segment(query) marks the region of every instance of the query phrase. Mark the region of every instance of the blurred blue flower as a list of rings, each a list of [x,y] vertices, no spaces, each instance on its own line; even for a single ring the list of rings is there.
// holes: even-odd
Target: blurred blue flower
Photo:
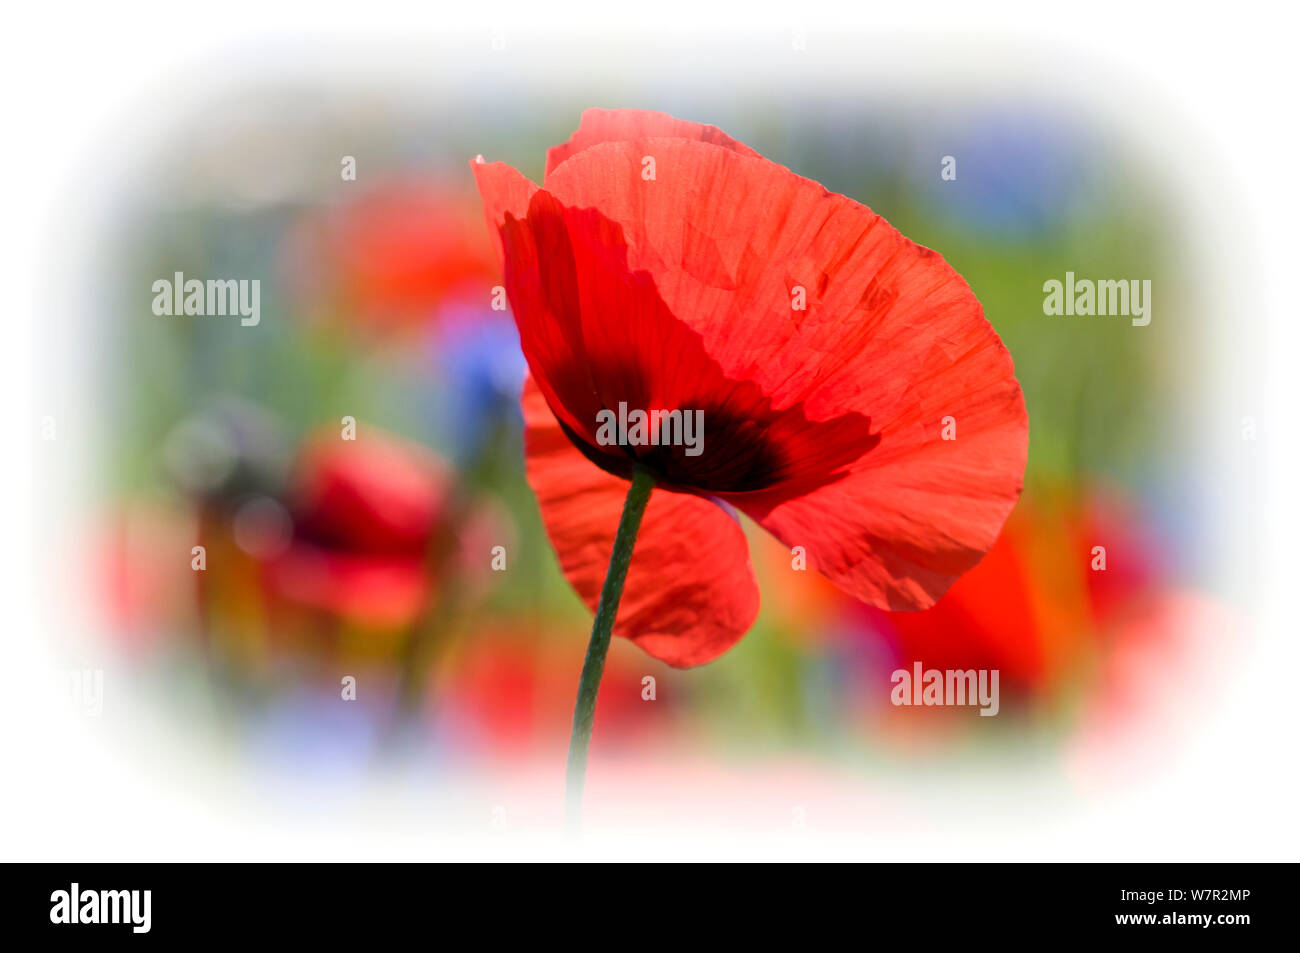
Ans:
[[[1082,130],[1041,114],[987,114],[944,135],[939,129],[918,141],[912,172],[917,189],[935,214],[989,238],[1027,241],[1058,230],[1085,205],[1096,186],[1091,176],[1091,151]],[[955,178],[942,178],[942,161],[948,155],[955,160]]]
[[[515,324],[509,313],[460,305],[451,307],[441,315],[432,342],[431,411],[456,463],[462,465],[478,458],[503,429],[514,434],[523,427],[519,404],[526,367]]]
[[[276,775],[316,786],[322,791],[343,792],[361,783],[372,763],[391,715],[388,704],[364,700],[342,701],[338,691],[300,688],[276,697],[258,717],[249,721],[246,741],[252,760],[276,767]]]

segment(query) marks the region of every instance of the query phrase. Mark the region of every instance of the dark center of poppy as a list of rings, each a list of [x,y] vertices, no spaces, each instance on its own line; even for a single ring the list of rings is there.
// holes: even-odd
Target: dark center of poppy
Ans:
[[[561,423],[570,440],[589,460],[614,475],[629,479],[636,464],[650,471],[660,485],[710,493],[742,493],[766,489],[779,484],[794,483],[810,489],[837,480],[848,466],[880,442],[880,435],[871,433],[869,417],[853,413],[820,422],[808,421],[801,404],[780,412],[772,411],[768,398],[753,399],[758,390],[752,382],[733,383],[734,396],[724,404],[716,400],[683,401],[682,413],[696,413],[701,426],[694,443],[647,440],[600,446]],[[734,406],[744,408],[740,413],[730,409]],[[616,417],[616,408],[605,408]]]

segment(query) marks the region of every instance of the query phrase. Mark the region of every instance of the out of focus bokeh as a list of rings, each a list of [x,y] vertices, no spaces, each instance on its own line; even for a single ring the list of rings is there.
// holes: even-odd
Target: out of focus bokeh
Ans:
[[[645,106],[716,125],[775,161],[868,205],[913,240],[937,250],[968,280],[1012,354],[1027,401],[1031,434],[1025,493],[994,549],[929,612],[893,614],[863,607],[814,573],[796,571],[784,546],[747,524],[764,604],[754,629],[717,663],[678,672],[615,639],[598,705],[591,771],[592,800],[650,764],[729,765],[754,757],[804,773],[827,765],[860,777],[959,759],[986,766],[1040,760],[1086,765],[1089,750],[1157,732],[1163,718],[1150,674],[1195,666],[1185,621],[1227,611],[1204,593],[1202,488],[1188,480],[1188,387],[1202,356],[1163,314],[1196,322],[1198,302],[1166,195],[1105,130],[1025,103],[911,111],[859,103],[668,96],[629,102],[474,98],[454,107],[362,92],[328,101],[271,88],[213,104],[176,135],[127,193],[96,345],[112,437],[103,441],[92,570],[114,646],[163,717],[230,759],[288,778],[355,779],[415,765],[422,784],[477,771],[534,771],[558,816],[559,780],[590,617],[561,576],[524,477],[518,399],[524,366],[510,312],[492,309],[498,274],[468,164],[476,154],[507,161],[540,182],[546,147],[566,140],[586,106]],[[1044,316],[1043,283],[1070,271],[1081,277],[1152,280],[1156,321],[1139,329],[1123,318]],[[927,668],[1000,670],[1000,714],[986,719],[972,709],[891,706],[890,673],[919,661]],[[261,280],[260,320],[154,315],[152,283],[175,276]]]

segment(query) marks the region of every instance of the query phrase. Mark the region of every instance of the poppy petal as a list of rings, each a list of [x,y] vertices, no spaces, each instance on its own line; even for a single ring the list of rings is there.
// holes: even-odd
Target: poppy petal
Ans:
[[[679,119],[668,114],[650,110],[588,108],[582,115],[579,126],[567,143],[549,148],[544,175],[548,178],[553,170],[570,157],[596,144],[656,137],[682,138],[710,143],[745,155],[758,156],[757,152],[713,126]]]
[[[697,495],[654,489],[640,529],[614,629],[653,656],[677,668],[703,664],[724,653],[748,630],[757,615],[759,598],[744,534],[737,520],[718,505]],[[594,466],[573,444],[556,419],[532,376],[525,384],[523,400],[528,481],[538,499],[543,521],[566,577],[587,606],[595,611],[629,483]]]
[[[573,432],[585,432],[599,407],[582,401],[583,395],[591,396],[580,377],[562,394],[566,374],[562,369],[580,369],[586,366],[581,333],[572,326],[580,312],[573,288],[573,267],[565,268],[564,254],[569,248],[555,202],[515,169],[501,162],[484,163],[480,158],[471,164],[482,199],[488,226],[504,266],[506,288],[519,333],[521,348],[530,370],[546,398]]]
[[[1005,427],[962,437],[969,445],[959,457],[920,441],[910,453],[886,466],[862,466],[843,479],[786,499],[772,492],[726,497],[788,546],[804,546],[810,564],[847,591],[869,604],[897,611],[928,608],[993,545],[1020,492],[1025,442],[1022,433]],[[1007,478],[1008,462],[1016,468],[1014,480]]]
[[[501,228],[509,216],[518,219],[526,218],[531,198],[538,190],[537,186],[512,167],[502,162],[486,162],[480,156],[470,163],[483,204],[488,230],[499,260],[503,258]]]

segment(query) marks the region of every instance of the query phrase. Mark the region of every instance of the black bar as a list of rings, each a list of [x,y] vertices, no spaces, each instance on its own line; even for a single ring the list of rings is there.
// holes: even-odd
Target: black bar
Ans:
[[[385,941],[409,943],[413,929],[423,949],[519,937],[524,943],[549,945],[566,936],[581,944],[678,943],[677,937],[763,935],[768,928],[803,930],[809,940],[843,930],[866,949],[885,927],[915,934],[918,942],[947,937],[975,945],[1003,939],[1135,938],[1135,942],[1208,942],[1231,945],[1269,935],[1294,936],[1295,866],[1232,864],[1079,864],[827,865],[824,869],[771,870],[765,865],[728,865],[625,864],[604,872],[576,863],[558,871],[512,870],[495,865],[342,864],[8,864],[1,906],[5,933],[30,939],[138,943],[192,939],[213,942],[280,940],[302,942]],[[74,882],[84,915],[110,920],[116,908],[118,923],[72,924],[68,915]],[[576,937],[599,923],[599,931],[585,941]],[[144,930],[144,891],[148,891],[148,930]]]

